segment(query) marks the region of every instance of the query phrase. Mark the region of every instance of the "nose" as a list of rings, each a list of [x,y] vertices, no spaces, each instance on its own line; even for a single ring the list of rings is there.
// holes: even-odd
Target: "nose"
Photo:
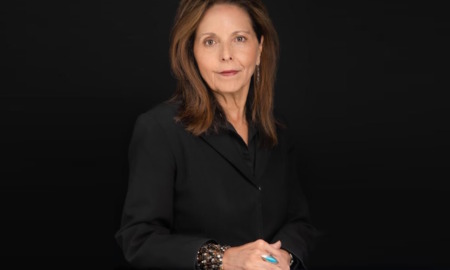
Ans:
[[[231,50],[228,45],[224,44],[222,47],[221,56],[221,60],[224,61],[228,61],[233,59]]]

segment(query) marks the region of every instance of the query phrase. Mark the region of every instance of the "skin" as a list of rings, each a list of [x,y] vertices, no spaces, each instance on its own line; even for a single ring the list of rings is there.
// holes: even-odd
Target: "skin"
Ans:
[[[253,242],[240,246],[227,249],[224,254],[223,259],[223,269],[228,270],[242,269],[247,270],[255,270],[266,269],[273,270],[289,270],[290,256],[287,251],[281,249],[281,242],[277,241],[276,243],[270,244],[260,239]],[[270,254],[278,260],[279,264],[273,264],[262,260],[261,255],[265,254]]]
[[[250,18],[246,11],[237,6],[228,4],[216,4],[206,11],[197,29],[194,44],[194,55],[201,75],[213,92],[224,111],[228,120],[234,127],[243,140],[248,144],[248,125],[245,115],[245,106],[249,90],[251,79],[256,67],[260,62],[260,57],[263,47],[263,37],[259,41],[254,31]],[[243,269],[247,270],[256,269],[285,270],[289,269],[290,254],[282,249],[280,241],[270,244],[261,239],[244,245],[230,248],[224,253],[223,266],[225,270]],[[272,255],[280,262],[276,265],[262,260],[261,255],[268,255]],[[224,73],[222,71],[234,71]]]
[[[238,133],[247,144],[248,140],[248,127],[245,115],[245,105],[249,90],[251,79],[256,67],[260,62],[260,57],[262,50],[263,42],[263,38],[259,41],[253,29],[250,17],[245,10],[237,6],[228,4],[216,4],[206,11],[197,29],[194,44],[194,55],[201,75],[215,95],[218,101],[224,110],[228,121],[233,125]],[[225,71],[235,71],[230,73],[222,73]]]

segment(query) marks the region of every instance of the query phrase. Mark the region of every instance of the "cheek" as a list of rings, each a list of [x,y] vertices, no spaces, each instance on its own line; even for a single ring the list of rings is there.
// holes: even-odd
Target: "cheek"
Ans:
[[[199,72],[202,78],[209,86],[209,87],[214,88],[215,82],[214,66],[211,60],[211,56],[209,56],[205,54],[200,53],[199,55],[195,57]]]
[[[208,61],[208,57],[206,57],[204,53],[196,51],[194,51],[194,54],[196,62],[200,72],[202,73],[202,76],[207,75],[207,74],[210,69],[210,61]]]
[[[211,64],[211,61],[207,59],[209,58],[203,57],[201,57],[197,59],[197,63],[199,70],[203,78],[206,79],[212,76],[213,68]]]
[[[240,51],[240,55],[241,63],[247,67],[249,68],[252,67],[254,68],[256,66],[257,62],[258,55],[256,51],[252,48],[248,48],[248,49]]]

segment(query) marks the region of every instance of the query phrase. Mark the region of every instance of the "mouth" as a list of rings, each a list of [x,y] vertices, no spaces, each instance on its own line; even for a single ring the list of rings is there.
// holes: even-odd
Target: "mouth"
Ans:
[[[240,71],[236,70],[226,70],[219,72],[220,75],[225,76],[233,76],[235,75]]]

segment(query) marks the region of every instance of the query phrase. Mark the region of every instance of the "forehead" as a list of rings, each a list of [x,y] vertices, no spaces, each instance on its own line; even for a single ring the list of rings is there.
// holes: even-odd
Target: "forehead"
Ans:
[[[251,19],[247,11],[240,7],[236,5],[228,4],[216,4],[209,8],[205,13],[199,24],[197,29],[197,33],[208,32],[213,32],[213,33],[226,31],[234,31],[238,30],[243,31],[253,31]]]

